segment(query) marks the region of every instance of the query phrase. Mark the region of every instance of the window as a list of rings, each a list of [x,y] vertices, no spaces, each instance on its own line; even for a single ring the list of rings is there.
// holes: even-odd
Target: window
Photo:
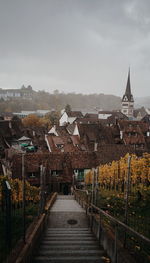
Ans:
[[[28,178],[34,178],[39,177],[39,174],[36,172],[29,172],[28,174]]]
[[[56,147],[60,149],[63,148],[63,144],[56,144]]]
[[[52,176],[58,176],[57,170],[52,170],[51,173]]]

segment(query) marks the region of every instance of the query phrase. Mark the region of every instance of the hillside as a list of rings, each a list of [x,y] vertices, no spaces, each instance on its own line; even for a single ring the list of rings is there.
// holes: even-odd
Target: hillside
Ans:
[[[72,109],[76,110],[89,111],[94,111],[95,109],[110,110],[119,110],[121,107],[121,98],[117,96],[113,95],[97,94],[93,94],[85,95],[87,94],[65,93],[60,93],[60,92],[56,90],[51,94],[47,92],[43,91],[33,92],[33,96],[32,100],[18,99],[11,99],[7,101],[0,100],[0,112],[18,112],[22,110],[27,110],[48,109],[52,110],[50,109],[60,110],[66,106],[66,104],[70,104],[72,108]],[[142,106],[144,106],[149,109],[150,105],[150,97],[143,97],[141,98],[135,98],[135,107],[138,108]]]
[[[77,109],[84,110],[91,110],[98,109],[109,110],[113,110],[120,109],[121,105],[121,102],[119,97],[113,95],[95,94],[85,95],[81,94],[69,93],[67,94],[56,91],[52,94],[49,93],[44,91],[37,91],[39,92],[34,92],[33,98],[32,100],[18,99],[12,99],[8,101],[5,101],[1,100],[0,103],[0,112],[6,112],[4,111],[11,112],[17,112],[23,110],[49,109],[53,109],[60,110],[66,106],[66,104],[70,104],[72,108],[72,109],[77,110]]]

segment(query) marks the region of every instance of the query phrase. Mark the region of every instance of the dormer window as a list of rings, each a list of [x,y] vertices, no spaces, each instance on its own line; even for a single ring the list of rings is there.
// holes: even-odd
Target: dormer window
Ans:
[[[56,147],[59,149],[63,148],[63,144],[56,144]]]

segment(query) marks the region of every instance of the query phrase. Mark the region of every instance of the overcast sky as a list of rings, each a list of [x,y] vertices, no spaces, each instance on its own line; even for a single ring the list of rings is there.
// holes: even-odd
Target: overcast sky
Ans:
[[[0,88],[19,88],[24,84],[25,86],[30,84],[34,90],[46,90],[52,93],[55,89],[66,92],[87,93],[99,93],[112,94],[120,96],[124,93],[127,80],[128,68],[131,67],[131,82],[132,92],[134,96],[146,96],[150,95],[150,0],[43,0],[0,0]]]

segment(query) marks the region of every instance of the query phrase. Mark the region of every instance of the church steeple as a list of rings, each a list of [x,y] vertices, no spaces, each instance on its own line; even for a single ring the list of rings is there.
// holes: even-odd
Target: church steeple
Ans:
[[[134,102],[133,96],[131,92],[130,76],[130,67],[129,69],[127,83],[125,93],[123,96],[122,101],[122,108],[121,112],[123,113],[130,118],[134,117],[133,116]]]
[[[126,102],[128,98],[128,101],[130,101],[134,102],[133,97],[132,93],[131,95],[131,91],[130,76],[130,69],[129,67],[128,77],[127,81],[126,90],[124,95],[122,99],[123,102],[125,100]]]

